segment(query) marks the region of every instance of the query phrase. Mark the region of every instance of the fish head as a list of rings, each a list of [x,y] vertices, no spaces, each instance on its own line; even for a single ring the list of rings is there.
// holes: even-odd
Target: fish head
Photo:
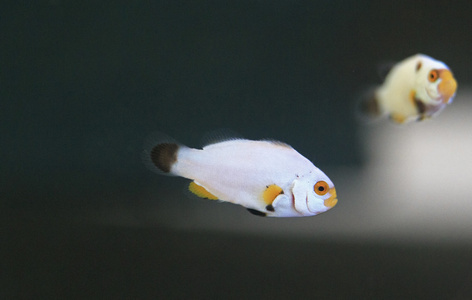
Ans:
[[[336,190],[332,182],[324,173],[317,169],[309,173],[302,176],[298,176],[294,181],[292,185],[292,189],[294,209],[301,214],[306,216],[319,214],[327,211],[336,205],[338,200]]]
[[[449,69],[432,69],[428,72],[427,79],[426,87],[425,89],[430,101],[437,104],[451,104],[454,97],[457,89],[457,83],[452,73]]]
[[[418,96],[427,104],[432,105],[443,105],[452,103],[454,97],[457,89],[457,83],[451,71],[444,63],[428,58],[423,58],[422,62],[418,62],[416,69],[417,75],[416,83]]]

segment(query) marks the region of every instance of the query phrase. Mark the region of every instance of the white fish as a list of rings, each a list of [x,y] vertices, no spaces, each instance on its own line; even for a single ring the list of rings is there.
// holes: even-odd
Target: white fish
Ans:
[[[384,83],[373,92],[362,104],[361,109],[372,116],[389,116],[392,121],[399,123],[407,123],[413,121],[419,121],[436,116],[449,104],[453,101],[457,88],[457,83],[452,73],[447,65],[428,56],[421,54],[417,54],[402,61],[395,65],[386,76]]]
[[[181,176],[192,180],[189,186],[191,192],[203,198],[226,201],[246,207],[251,213],[262,216],[281,217],[291,217],[312,216],[326,211],[335,206],[337,202],[336,190],[331,180],[319,169],[290,146],[281,142],[264,140],[256,141],[241,139],[228,140],[208,145],[200,149],[189,148],[169,139],[161,140],[147,147],[143,154],[148,167],[162,174]]]

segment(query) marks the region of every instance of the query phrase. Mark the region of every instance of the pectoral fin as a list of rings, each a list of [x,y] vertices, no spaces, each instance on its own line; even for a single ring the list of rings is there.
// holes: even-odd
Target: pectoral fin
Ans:
[[[189,184],[189,189],[191,192],[199,197],[212,200],[218,200],[218,197],[215,196],[206,190],[203,186],[199,185],[193,181]]]
[[[417,111],[420,116],[421,119],[425,117],[423,116],[427,110],[427,108],[425,104],[419,99],[416,97],[416,93],[413,89],[410,93],[410,100],[414,106],[415,106]]]

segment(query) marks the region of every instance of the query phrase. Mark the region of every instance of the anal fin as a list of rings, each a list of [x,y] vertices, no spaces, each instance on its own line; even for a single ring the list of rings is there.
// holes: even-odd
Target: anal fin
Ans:
[[[193,181],[189,184],[189,191],[191,192],[199,197],[212,200],[218,200],[218,197],[215,196],[206,190],[203,186],[199,185]]]
[[[390,119],[399,124],[404,124],[406,122],[407,118],[401,114],[397,113],[391,113],[390,115]]]

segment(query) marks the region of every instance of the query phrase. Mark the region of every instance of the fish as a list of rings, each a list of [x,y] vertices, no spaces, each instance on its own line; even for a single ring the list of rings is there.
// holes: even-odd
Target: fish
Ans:
[[[374,119],[379,119],[384,116],[388,116],[393,122],[400,124],[406,124],[415,121],[421,121],[435,117],[448,105],[452,103],[456,93],[458,85],[454,77],[452,72],[446,64],[431,57],[423,54],[416,54],[392,66],[385,78],[383,84],[375,88],[368,93],[361,102],[360,108],[364,115],[372,117]]]
[[[277,217],[296,217],[313,216],[327,211],[337,204],[337,194],[333,182],[319,169],[310,161],[286,143],[272,140],[251,140],[239,138],[232,138],[219,141],[209,144],[200,149],[188,147],[166,136],[161,134],[159,140],[148,144],[143,152],[143,158],[148,168],[159,174],[184,177],[191,180],[188,188],[190,192],[202,198],[227,202],[243,206],[251,213],[258,216]]]

